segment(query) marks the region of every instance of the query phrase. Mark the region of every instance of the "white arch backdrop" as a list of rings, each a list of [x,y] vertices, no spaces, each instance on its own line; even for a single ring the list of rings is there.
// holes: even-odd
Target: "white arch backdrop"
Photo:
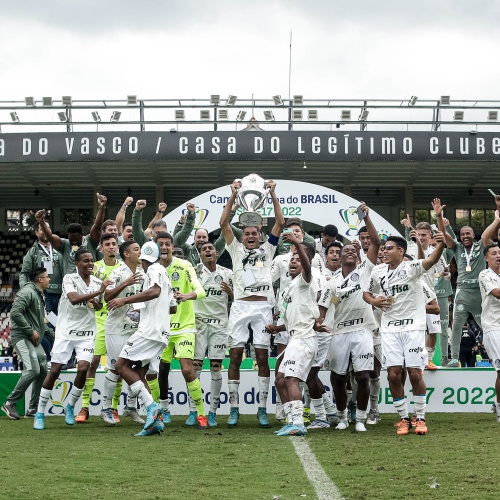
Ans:
[[[276,193],[280,201],[285,218],[294,217],[299,217],[303,220],[322,226],[333,224],[339,229],[339,235],[351,240],[357,235],[358,229],[364,225],[358,218],[356,209],[361,202],[340,192],[315,184],[289,180],[276,180]],[[186,201],[194,203],[197,208],[197,215],[195,223],[195,229],[202,227],[210,232],[219,229],[219,221],[223,206],[227,203],[230,195],[230,187],[227,185],[205,193]],[[380,236],[395,235],[401,235],[389,222],[372,210],[370,210],[370,216]],[[185,205],[181,205],[164,217],[169,231],[173,230],[181,214],[186,211]],[[269,198],[268,203],[258,212],[264,217],[274,217],[272,204]],[[234,221],[238,221],[236,216]]]

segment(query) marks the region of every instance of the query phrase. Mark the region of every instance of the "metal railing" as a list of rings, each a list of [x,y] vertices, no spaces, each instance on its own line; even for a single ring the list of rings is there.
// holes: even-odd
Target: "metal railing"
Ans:
[[[134,130],[171,130],[172,125],[178,130],[243,130],[248,127],[258,128],[265,124],[267,130],[326,130],[334,128],[367,130],[408,129],[438,131],[448,127],[454,130],[468,130],[480,127],[487,131],[500,131],[499,115],[500,100],[451,100],[448,95],[437,99],[419,99],[413,96],[408,99],[305,99],[301,96],[296,96],[292,99],[282,99],[279,95],[269,99],[240,99],[230,95],[226,100],[214,95],[207,99],[138,99],[133,95],[124,100],[109,99],[97,100],[75,100],[67,96],[59,100],[27,98],[23,101],[0,101],[0,132],[37,131],[60,131],[62,126],[68,132],[100,130],[103,126],[107,130],[123,130],[130,127]]]

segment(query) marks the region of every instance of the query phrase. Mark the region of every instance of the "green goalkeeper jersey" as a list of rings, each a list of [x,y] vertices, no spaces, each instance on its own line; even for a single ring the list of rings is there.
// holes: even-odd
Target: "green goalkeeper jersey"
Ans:
[[[171,284],[174,294],[177,292],[184,294],[195,292],[198,300],[206,296],[205,291],[198,279],[194,268],[188,261],[174,257],[171,263],[166,269],[170,278]],[[177,304],[177,312],[170,316],[170,335],[172,336],[187,333],[193,333],[196,331],[195,324],[194,300],[188,300]]]

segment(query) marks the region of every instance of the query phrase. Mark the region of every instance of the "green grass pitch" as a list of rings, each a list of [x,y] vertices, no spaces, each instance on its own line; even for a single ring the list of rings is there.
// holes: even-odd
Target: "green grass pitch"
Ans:
[[[396,437],[394,424],[397,420],[396,414],[385,414],[377,426],[367,426],[368,432],[356,435],[352,426],[346,431],[311,431],[306,438],[279,438],[272,433],[281,426],[272,418],[271,430],[259,428],[255,416],[242,416],[237,428],[227,428],[225,416],[219,416],[219,428],[204,431],[183,427],[185,417],[176,417],[161,436],[134,438],[140,427],[127,419],[114,428],[106,427],[98,417],[92,417],[86,424],[67,427],[62,417],[46,417],[46,431],[33,431],[33,420],[12,421],[4,417],[0,418],[0,499],[60,499],[83,498],[107,499],[126,498],[188,500],[206,498],[229,499],[317,499],[290,440],[305,439],[329,477],[346,499],[405,499],[418,498],[447,499],[497,499],[500,480],[500,425],[493,414],[428,414],[429,435],[423,436],[412,435]]]

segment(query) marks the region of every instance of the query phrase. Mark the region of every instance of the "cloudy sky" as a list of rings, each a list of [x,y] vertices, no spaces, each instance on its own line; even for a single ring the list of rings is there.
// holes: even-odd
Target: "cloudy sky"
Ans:
[[[433,99],[445,94],[455,99],[497,99],[500,68],[498,64],[500,3],[483,0],[379,0],[255,0],[251,1],[145,0],[141,2],[129,0],[13,0],[3,3],[0,18],[0,101],[23,100],[25,96],[53,96],[72,95],[74,99],[119,99],[134,93],[141,98],[202,98],[215,94],[266,98],[275,94],[288,95],[288,74],[290,30],[293,34],[291,93],[311,98],[407,98],[412,95]]]

